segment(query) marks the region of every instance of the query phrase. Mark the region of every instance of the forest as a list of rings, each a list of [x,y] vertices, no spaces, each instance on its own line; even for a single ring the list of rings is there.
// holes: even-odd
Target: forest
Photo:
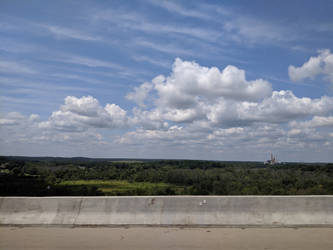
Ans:
[[[244,162],[181,160],[118,159],[67,158],[39,157],[18,157],[0,156],[0,196],[75,196],[134,195],[329,195],[333,195],[333,163],[283,163],[272,165],[267,165],[262,162]]]

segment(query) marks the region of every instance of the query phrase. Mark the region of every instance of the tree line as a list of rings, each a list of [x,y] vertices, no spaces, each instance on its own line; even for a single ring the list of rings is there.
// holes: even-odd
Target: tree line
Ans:
[[[270,166],[259,162],[227,162],[180,160],[120,160],[116,161],[107,159],[99,160],[80,158],[73,159],[69,158],[32,158],[0,157],[0,195],[4,196],[15,195],[43,196],[50,195],[105,195],[98,187],[89,185],[75,186],[58,185],[63,181],[74,180],[119,180],[131,182],[166,183],[165,188],[144,190],[140,189],[121,193],[121,195],[324,195],[333,194],[333,164],[329,163],[325,164],[287,163]]]

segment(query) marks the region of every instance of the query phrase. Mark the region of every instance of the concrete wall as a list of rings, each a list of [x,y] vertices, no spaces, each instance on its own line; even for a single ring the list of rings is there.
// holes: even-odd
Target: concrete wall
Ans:
[[[0,225],[65,225],[69,226],[90,225],[103,225],[107,226],[126,225],[158,225],[211,226],[311,226],[333,226],[333,196],[143,196],[139,197],[133,196],[131,197],[42,197],[0,197]]]

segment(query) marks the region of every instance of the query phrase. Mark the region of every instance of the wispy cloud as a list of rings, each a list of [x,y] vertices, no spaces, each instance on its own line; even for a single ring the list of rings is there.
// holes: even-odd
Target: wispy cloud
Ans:
[[[37,73],[35,70],[28,66],[24,64],[12,61],[8,61],[0,60],[0,72],[14,74],[12,73],[18,74],[16,73],[25,74],[33,74]]]
[[[54,25],[49,23],[41,22],[37,22],[16,17],[10,16],[1,16],[7,21],[0,22],[0,30],[15,32],[27,32],[32,33],[39,36],[49,36],[58,39],[73,39],[85,41],[102,41],[103,39],[101,36],[89,31],[86,26],[80,26],[68,27],[65,25]]]
[[[145,56],[139,55],[137,55],[132,57],[135,61],[147,62],[153,65],[156,65],[165,68],[171,68],[169,67],[173,64],[171,63],[173,62],[159,59],[156,59],[152,57]]]
[[[5,37],[0,37],[0,50],[10,53],[28,53],[35,52],[37,49],[38,48],[34,45],[29,44],[20,42],[14,39],[4,38]]]
[[[226,32],[230,32],[231,36],[234,40],[241,41],[256,43],[278,42],[285,41],[290,41],[295,39],[295,34],[290,33],[286,28],[251,18],[240,17],[242,18],[237,18],[227,22],[224,25],[224,29]]]
[[[83,91],[87,90],[87,88],[71,86],[69,86],[58,84],[49,80],[50,81],[42,81],[32,80],[24,78],[12,77],[0,77],[0,86],[3,87],[9,87],[1,91],[6,91],[10,88],[19,89],[31,89],[35,91],[40,90],[42,90],[46,93],[50,93],[50,91]]]
[[[17,97],[4,96],[0,96],[0,102],[4,104],[5,103],[7,104],[5,105],[12,104],[31,104],[40,105],[40,99],[36,99]],[[50,103],[48,102],[44,104],[46,105],[50,105]],[[55,102],[54,102],[54,104],[59,104]]]
[[[179,47],[173,44],[160,44],[155,42],[154,44],[153,42],[146,40],[140,39],[136,41],[135,40],[135,44],[141,46],[149,48],[157,51],[174,55],[194,55],[193,51],[191,51],[191,50]]]
[[[285,42],[295,40],[297,31],[292,32],[291,27],[285,27],[287,26],[268,22],[259,18],[248,15],[244,15],[234,10],[221,7],[221,6],[209,4],[195,4],[190,8],[184,6],[178,2],[170,1],[160,1],[150,0],[149,2],[154,5],[162,8],[170,12],[184,17],[191,17],[200,19],[205,22],[208,21],[211,23],[220,25],[222,27],[219,31],[216,29],[212,30],[214,35],[212,40],[222,37],[225,40],[241,42],[246,41],[247,44],[249,40],[252,43],[272,43],[284,41]],[[191,36],[199,36],[199,33],[195,32]],[[183,32],[186,34],[186,30]]]
[[[193,37],[207,41],[215,41],[219,38],[220,34],[216,30],[212,29],[205,29],[194,26],[189,26],[169,23],[165,24],[158,21],[152,20],[147,19],[147,17],[143,15],[129,11],[104,10],[94,13],[90,18],[95,22],[102,21],[115,25],[111,28],[116,30],[116,28],[133,30],[140,31],[147,33],[151,33],[168,34],[168,36],[175,34],[181,34],[181,35]]]
[[[211,20],[215,18],[214,17],[206,13],[199,10],[193,9],[189,9],[184,7],[176,2],[170,1],[161,1],[151,0],[150,3],[156,6],[163,8],[172,13],[175,13],[182,16],[203,19]]]
[[[40,26],[44,28],[57,38],[60,39],[75,39],[87,41],[100,41],[103,39],[99,36],[89,34],[73,29],[69,29],[69,28],[52,25],[47,25],[43,24]]]
[[[67,79],[83,82],[95,84],[98,84],[103,85],[107,83],[106,81],[99,80],[95,78],[92,78],[80,75],[75,74],[59,73],[55,73],[50,76],[57,78],[58,79],[64,79],[69,80]]]
[[[53,60],[57,61],[61,61],[67,63],[81,65],[94,68],[102,67],[103,68],[109,68],[119,70],[124,70],[124,67],[112,62],[106,61],[88,57],[74,55],[68,54],[64,54],[60,56],[57,58]]]

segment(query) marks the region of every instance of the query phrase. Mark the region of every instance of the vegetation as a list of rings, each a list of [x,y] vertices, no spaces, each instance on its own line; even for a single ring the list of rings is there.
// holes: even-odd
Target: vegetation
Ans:
[[[64,181],[58,184],[58,186],[63,186],[71,188],[79,187],[83,186],[92,187],[96,187],[98,191],[106,195],[143,195],[156,194],[160,195],[182,193],[184,188],[180,186],[172,185],[164,183],[135,182],[130,182],[123,180],[71,180],[69,181]]]
[[[67,158],[19,157],[0,157],[0,196],[26,195],[33,196],[72,195],[308,195],[333,194],[333,164],[329,163],[288,163],[271,166],[258,162],[227,162],[205,161],[175,160],[145,160],[111,159]]]

